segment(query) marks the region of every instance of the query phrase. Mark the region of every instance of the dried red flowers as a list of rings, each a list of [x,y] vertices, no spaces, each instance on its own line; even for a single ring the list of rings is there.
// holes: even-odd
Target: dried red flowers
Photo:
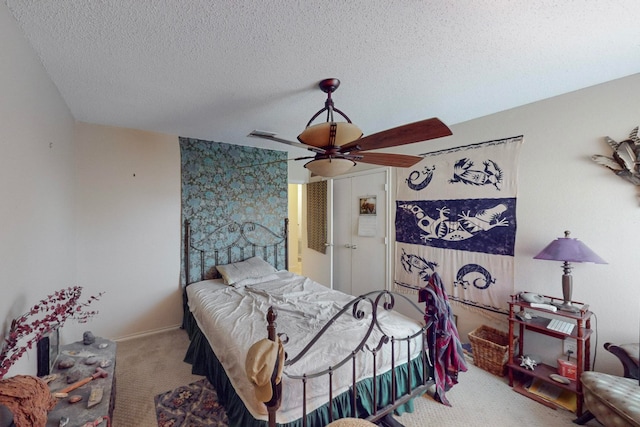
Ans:
[[[94,301],[99,299],[103,294],[102,292],[96,296],[92,296],[84,303],[79,302],[82,290],[81,286],[75,286],[57,291],[33,306],[29,311],[18,318],[13,320],[7,336],[4,340],[0,354],[0,379],[2,379],[12,365],[29,349],[33,348],[34,344],[45,335],[55,329],[62,326],[67,319],[71,318],[83,323],[98,313],[97,311],[91,311],[84,309]],[[39,317],[29,321],[29,317],[39,315]],[[18,345],[24,340],[24,345]]]

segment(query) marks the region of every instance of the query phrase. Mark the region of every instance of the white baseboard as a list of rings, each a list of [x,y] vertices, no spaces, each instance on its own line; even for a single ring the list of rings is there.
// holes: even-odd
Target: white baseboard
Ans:
[[[161,328],[143,332],[133,334],[124,336],[123,337],[115,338],[114,341],[119,342],[140,338],[156,334],[173,330],[179,329],[181,327],[180,323],[175,325],[169,326]]]

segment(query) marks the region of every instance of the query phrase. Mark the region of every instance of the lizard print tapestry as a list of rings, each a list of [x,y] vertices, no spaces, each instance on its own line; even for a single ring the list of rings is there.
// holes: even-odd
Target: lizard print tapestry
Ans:
[[[407,293],[423,286],[436,270],[442,278],[450,299],[459,303],[498,312],[507,312],[509,296],[514,290],[514,252],[516,232],[516,205],[518,156],[524,137],[520,136],[422,154],[425,159],[411,168],[397,170],[395,274],[394,281],[396,290]]]

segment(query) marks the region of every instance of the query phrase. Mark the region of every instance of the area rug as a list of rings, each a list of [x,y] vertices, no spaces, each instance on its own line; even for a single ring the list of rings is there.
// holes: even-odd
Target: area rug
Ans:
[[[177,427],[181,426],[198,427],[228,427],[228,422],[224,407],[218,403],[217,394],[206,378],[185,386],[182,386],[158,395],[155,398],[157,423],[159,427]]]

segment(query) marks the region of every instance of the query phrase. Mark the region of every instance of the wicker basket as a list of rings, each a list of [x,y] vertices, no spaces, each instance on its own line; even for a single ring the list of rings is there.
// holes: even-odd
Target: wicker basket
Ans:
[[[475,365],[495,375],[502,376],[506,375],[506,365],[508,358],[509,344],[508,333],[483,325],[468,334],[469,339],[471,343],[474,362]],[[514,348],[518,337],[515,337],[513,349]]]

